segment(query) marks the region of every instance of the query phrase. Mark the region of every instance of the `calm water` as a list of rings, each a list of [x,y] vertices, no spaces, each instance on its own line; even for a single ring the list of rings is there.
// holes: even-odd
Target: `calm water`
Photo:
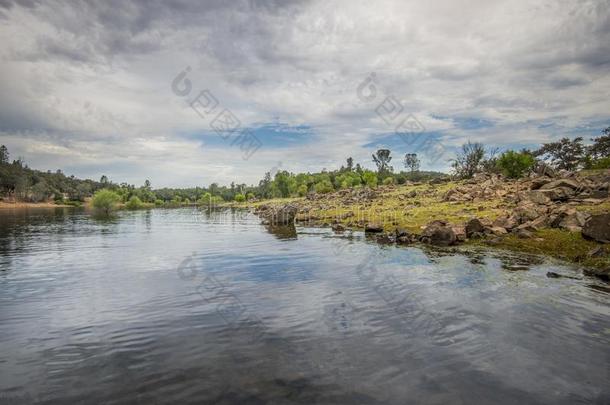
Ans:
[[[71,404],[557,404],[610,404],[610,293],[607,285],[593,279],[547,279],[547,270],[581,278],[576,269],[551,262],[492,252],[423,251],[418,248],[379,247],[359,234],[332,235],[331,231],[307,228],[268,230],[253,216],[238,212],[206,212],[193,209],[122,212],[113,221],[96,220],[83,211],[58,209],[35,211],[0,211],[0,404],[17,403]]]

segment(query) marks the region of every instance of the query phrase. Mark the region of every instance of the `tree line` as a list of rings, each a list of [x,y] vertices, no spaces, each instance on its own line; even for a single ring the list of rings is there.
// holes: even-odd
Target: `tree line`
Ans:
[[[395,171],[391,164],[393,157],[390,149],[379,149],[371,156],[377,170],[364,168],[350,157],[339,169],[329,171],[325,169],[319,172],[293,173],[285,170],[274,173],[267,172],[257,185],[231,183],[228,187],[213,183],[206,187],[153,189],[148,179],[141,187],[125,183],[116,184],[103,175],[99,181],[77,179],[73,176],[66,176],[60,170],[43,172],[29,168],[21,158],[10,162],[8,149],[3,144],[0,148],[0,196],[14,200],[36,202],[53,200],[59,203],[73,202],[80,203],[100,190],[107,189],[118,195],[117,202],[129,204],[135,209],[145,203],[160,206],[177,206],[195,204],[213,204],[225,201],[242,201],[258,199],[301,197],[311,193],[327,193],[348,188],[396,184],[403,184],[409,181],[422,181],[445,176],[442,172],[420,171],[420,160],[416,153],[408,153],[401,157],[401,165],[405,170]],[[505,151],[499,154],[497,149],[488,149],[483,144],[466,142],[451,163],[452,175],[458,178],[468,178],[481,171],[501,173],[510,178],[516,178],[527,174],[537,166],[544,165],[557,170],[599,169],[610,168],[610,126],[602,131],[602,136],[592,139],[592,145],[584,145],[582,136],[573,139],[563,138],[556,142],[546,143],[536,150]]]

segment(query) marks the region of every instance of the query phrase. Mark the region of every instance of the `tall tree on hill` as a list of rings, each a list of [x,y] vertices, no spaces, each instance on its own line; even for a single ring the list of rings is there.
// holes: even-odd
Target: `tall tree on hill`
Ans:
[[[404,160],[404,164],[405,168],[409,169],[412,173],[419,171],[420,165],[420,161],[418,158],[416,153],[407,153],[405,156]]]
[[[348,157],[347,160],[347,169],[348,171],[352,171],[353,169],[353,159],[352,157]]]
[[[591,139],[594,143],[589,149],[589,153],[592,158],[597,159],[608,157],[610,157],[610,126],[602,131],[603,136],[596,138]]]
[[[0,164],[8,164],[9,158],[9,153],[7,148],[5,145],[1,145],[0,148]]]
[[[392,159],[391,155],[390,157],[391,151],[388,149],[379,149],[376,153],[372,155],[373,160],[377,167],[379,174],[384,174],[390,171],[390,167],[389,164]]]

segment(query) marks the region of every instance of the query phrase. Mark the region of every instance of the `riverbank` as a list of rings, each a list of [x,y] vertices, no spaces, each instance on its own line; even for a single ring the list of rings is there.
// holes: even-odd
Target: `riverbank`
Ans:
[[[11,209],[34,208],[62,208],[71,207],[74,205],[60,204],[53,203],[47,202],[38,203],[24,202],[13,202],[15,203],[0,201],[0,209]]]
[[[586,273],[607,279],[610,274],[610,249],[607,242],[610,223],[605,220],[610,213],[610,199],[608,195],[608,170],[556,178],[540,177],[509,181],[496,176],[481,175],[468,181],[453,181],[442,183],[413,183],[402,186],[384,186],[373,189],[363,188],[342,190],[334,193],[310,195],[306,198],[279,199],[232,205],[253,209],[258,212],[271,211],[289,205],[296,209],[295,222],[314,226],[331,227],[337,232],[353,229],[371,233],[382,243],[408,244],[421,242],[447,246],[461,244],[488,245],[513,251],[545,255],[582,265]]]

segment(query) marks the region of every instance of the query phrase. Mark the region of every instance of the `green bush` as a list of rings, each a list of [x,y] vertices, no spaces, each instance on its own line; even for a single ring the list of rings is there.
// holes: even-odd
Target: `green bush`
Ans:
[[[593,161],[592,166],[593,169],[610,169],[610,157],[607,157],[599,159]]]
[[[329,180],[323,180],[320,182],[315,184],[314,188],[316,193],[322,193],[320,194],[329,193],[335,190],[332,185],[332,184]]]
[[[154,200],[156,201],[154,202],[155,206],[160,207],[164,205],[166,203],[162,200],[160,199],[156,199],[158,200]]]
[[[239,193],[235,195],[234,200],[237,202],[243,202],[247,199],[246,198],[243,194]]]
[[[121,199],[118,194],[110,190],[106,189],[103,189],[96,192],[93,197],[92,204],[95,209],[106,214],[110,214],[110,212],[114,210]]]
[[[498,159],[497,166],[506,177],[511,178],[517,178],[521,177],[531,170],[535,163],[535,158],[529,153],[524,152],[506,151]]]
[[[371,171],[365,171],[362,175],[363,180],[366,185],[372,188],[376,187],[378,183],[378,179],[377,174]]]
[[[142,209],[144,205],[142,201],[136,196],[132,196],[128,201],[126,204],[126,208],[131,210]]]
[[[382,183],[384,184],[382,185],[391,185],[395,184],[394,178],[392,177],[388,177],[384,179]]]
[[[299,196],[302,197],[306,196],[308,192],[308,190],[307,185],[303,184],[299,186],[297,190]]]

